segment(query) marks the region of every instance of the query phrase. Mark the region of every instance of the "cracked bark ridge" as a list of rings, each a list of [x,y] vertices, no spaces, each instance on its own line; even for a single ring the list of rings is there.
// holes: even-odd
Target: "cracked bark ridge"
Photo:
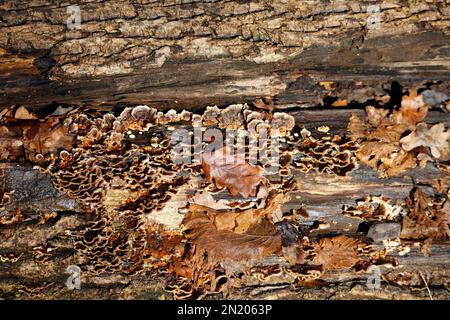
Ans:
[[[368,89],[373,81],[389,82],[393,79],[404,81],[406,86],[427,79],[448,80],[449,9],[445,1],[379,1],[381,22],[378,28],[369,28],[367,24],[370,14],[367,9],[371,3],[364,1],[336,1],[329,3],[317,0],[305,2],[291,1],[262,2],[258,1],[193,1],[186,3],[179,1],[75,1],[81,12],[81,28],[70,30],[66,27],[68,3],[34,0],[21,3],[11,0],[0,3],[0,59],[2,67],[1,107],[17,103],[43,105],[52,102],[109,105],[146,101],[151,105],[181,105],[189,107],[214,103],[222,105],[263,96],[278,97],[278,104],[314,105],[330,95],[345,92],[347,101],[362,99],[355,91],[364,90],[374,95],[383,93],[382,89]],[[328,89],[318,84],[324,80],[337,82],[337,86]],[[364,81],[357,84],[353,80]]]

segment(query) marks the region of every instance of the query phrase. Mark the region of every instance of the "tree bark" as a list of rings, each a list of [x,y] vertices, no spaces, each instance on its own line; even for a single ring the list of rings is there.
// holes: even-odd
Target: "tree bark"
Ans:
[[[384,95],[394,80],[406,88],[415,87],[428,80],[441,81],[448,89],[449,71],[449,34],[450,18],[448,1],[332,1],[188,1],[77,1],[81,14],[81,28],[69,30],[66,23],[70,16],[67,2],[36,0],[24,2],[5,0],[0,5],[0,106],[23,104],[38,108],[52,102],[105,107],[145,103],[152,106],[193,108],[214,104],[223,105],[246,102],[262,96],[275,98],[278,107],[295,106],[313,106],[327,103],[327,97],[363,102]],[[369,5],[378,5],[380,15],[376,17]],[[319,84],[325,81],[337,83],[331,88]],[[381,22],[373,26],[369,23],[375,18]]]
[[[38,111],[52,103],[82,106],[98,110],[116,110],[127,106],[143,104],[161,109],[200,110],[206,106],[250,102],[262,97],[271,97],[276,109],[284,109],[296,118],[296,124],[312,131],[325,124],[335,134],[345,135],[350,112],[363,113],[362,106],[384,102],[391,106],[397,105],[407,89],[428,89],[450,94],[450,9],[448,0],[332,1],[222,1],[80,0],[70,2],[79,6],[81,15],[81,29],[69,29],[67,25],[69,1],[33,0],[27,1],[5,0],[0,3],[0,109],[17,104]],[[147,274],[129,275],[116,273],[99,276],[82,275],[81,291],[66,288],[67,266],[78,264],[78,257],[68,232],[85,228],[88,219],[79,204],[55,189],[49,176],[38,172],[26,163],[0,163],[0,190],[14,191],[8,212],[0,210],[0,218],[14,219],[14,212],[32,212],[17,223],[0,226],[0,299],[115,299],[122,298],[153,299],[172,298],[164,288],[166,278]],[[400,263],[394,273],[421,272],[429,281],[415,289],[384,281],[379,290],[366,290],[367,274],[347,270],[328,272],[317,286],[299,288],[282,279],[269,284],[249,286],[231,292],[229,298],[298,299],[429,299],[449,299],[450,240],[432,243],[430,257],[425,257],[415,246],[407,256],[393,255]],[[343,205],[354,205],[356,199],[369,195],[384,195],[393,199],[404,200],[415,184],[434,184],[438,178],[448,187],[449,175],[430,165],[425,169],[417,168],[400,177],[381,179],[375,170],[362,166],[348,177],[339,177],[297,173],[295,177],[302,189],[283,209],[287,211],[305,204],[311,216],[303,222],[310,224],[321,218],[332,221],[329,228],[316,234],[345,234],[352,237],[360,236],[361,221],[341,214]],[[442,122],[449,128],[450,118],[439,111],[430,111],[425,121],[429,123]],[[369,25],[374,16],[370,5],[378,6],[380,23],[375,26]],[[273,265],[272,256],[262,263]],[[338,110],[332,105],[349,107]],[[392,271],[383,266],[383,274]]]

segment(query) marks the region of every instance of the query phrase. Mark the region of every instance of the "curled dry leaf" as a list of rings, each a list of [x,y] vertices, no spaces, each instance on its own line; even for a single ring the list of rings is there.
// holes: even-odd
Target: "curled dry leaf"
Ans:
[[[352,238],[341,235],[333,238],[323,238],[314,246],[317,253],[313,260],[313,263],[320,265],[325,269],[323,270],[332,269],[349,268],[356,264],[359,260],[358,254],[357,253],[358,241]]]
[[[273,222],[274,218],[281,209],[282,204],[288,200],[288,197],[284,194],[275,194],[271,193],[268,197],[266,206],[264,208],[243,210],[238,212],[225,212],[213,210],[208,210],[208,215],[214,223],[218,230],[226,230],[238,233],[243,233],[256,223],[262,219],[266,219]]]
[[[427,124],[423,123],[417,124],[417,126],[415,131],[400,140],[403,149],[410,151],[418,147],[425,147],[429,148],[432,156],[437,159],[444,161],[450,160],[450,130],[446,130],[443,123],[436,124],[429,128]]]
[[[450,222],[450,204],[448,200],[443,204],[435,203],[431,196],[427,195],[418,187],[413,194],[412,199],[408,199],[411,205],[411,209],[407,216],[403,220],[401,235],[401,239],[430,240],[446,240],[450,235],[450,230],[449,226]]]
[[[40,122],[24,129],[24,142],[26,150],[32,154],[38,154],[36,153],[44,154],[51,153],[56,154],[59,148],[71,149],[73,140],[71,135],[69,135],[66,129],[62,124],[58,118],[50,118],[44,122]]]
[[[204,152],[202,159],[202,167],[207,181],[210,182],[214,181],[218,188],[227,187],[231,195],[235,196],[239,194],[244,197],[256,196],[258,192],[258,187],[266,188],[268,181],[263,175],[263,169],[259,166],[253,166],[245,161],[244,157],[237,154],[233,156],[227,156],[225,146],[220,149],[210,152]]]
[[[188,213],[183,221],[186,231],[187,246],[185,252],[174,260],[171,268],[177,275],[185,278],[196,291],[205,293],[222,292],[226,294],[228,285],[232,282],[230,275],[235,272],[247,272],[269,254],[276,254],[282,251],[282,237],[278,232],[270,217],[273,210],[277,209],[283,201],[285,194],[271,194],[268,198],[268,205],[263,209],[252,209],[239,212],[225,211],[220,211],[208,208],[195,204],[190,204]],[[225,280],[226,286],[216,286]]]
[[[183,222],[188,232],[187,237],[195,246],[193,257],[194,263],[201,269],[208,269],[220,265],[230,271],[238,270],[244,267],[250,267],[265,257],[270,254],[279,252],[281,249],[281,238],[272,222],[261,213],[252,215],[251,210],[229,220],[237,225],[228,224],[223,221],[217,223],[217,216],[211,215],[208,209],[200,206],[190,205],[190,210]],[[213,217],[216,219],[216,225]]]
[[[398,145],[400,139],[402,135],[408,128],[406,125],[400,124],[393,124],[388,120],[381,122],[381,125],[370,131],[367,137],[369,141],[378,141]]]
[[[356,152],[356,155],[361,162],[373,168],[378,168],[381,172],[382,176],[394,176],[399,174],[408,169],[416,167],[416,158],[411,154],[402,149],[400,145],[377,141],[370,141],[365,143],[361,144],[361,148]]]
[[[408,169],[416,167],[418,159],[423,167],[428,158],[423,154],[417,159],[415,152],[410,152],[417,146],[422,146],[432,144],[435,149],[435,154],[441,154],[440,152],[444,147],[442,142],[443,136],[439,136],[439,142],[433,141],[433,143],[428,142],[418,142],[417,139],[409,138],[401,141],[402,136],[409,130],[415,130],[417,124],[424,119],[428,111],[428,106],[423,102],[423,98],[414,91],[408,96],[404,96],[399,110],[395,110],[388,118],[388,110],[381,109],[377,109],[371,106],[366,107],[366,121],[362,121],[355,113],[351,115],[348,127],[352,139],[359,142],[360,147],[356,154],[357,158],[363,163],[373,168],[377,168],[383,177],[399,175]],[[402,143],[406,143],[406,148]],[[423,125],[419,123],[418,127]],[[439,127],[434,130],[438,131]]]

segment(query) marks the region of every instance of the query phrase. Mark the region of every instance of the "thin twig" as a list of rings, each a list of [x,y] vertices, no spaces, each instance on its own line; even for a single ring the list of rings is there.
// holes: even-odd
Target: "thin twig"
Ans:
[[[430,299],[433,300],[433,298],[427,282],[424,277],[421,271],[419,271],[419,273],[421,277],[424,282],[429,295]]]

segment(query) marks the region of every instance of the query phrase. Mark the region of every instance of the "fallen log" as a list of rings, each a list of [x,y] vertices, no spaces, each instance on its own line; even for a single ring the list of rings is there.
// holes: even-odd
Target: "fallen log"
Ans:
[[[443,93],[448,92],[449,68],[449,12],[445,1],[379,1],[374,3],[363,1],[343,1],[273,2],[210,2],[196,1],[187,3],[170,1],[135,3],[113,0],[97,2],[77,1],[75,8],[63,3],[32,1],[22,3],[13,0],[0,3],[0,94],[2,107],[17,104],[38,108],[53,102],[88,106],[97,108],[141,104],[159,107],[192,108],[248,102],[266,95],[278,101],[277,106],[313,106],[332,103],[337,99],[360,103],[385,95],[395,80],[406,89],[413,88],[429,81],[442,81]],[[77,12],[81,13],[78,27],[72,27]]]

